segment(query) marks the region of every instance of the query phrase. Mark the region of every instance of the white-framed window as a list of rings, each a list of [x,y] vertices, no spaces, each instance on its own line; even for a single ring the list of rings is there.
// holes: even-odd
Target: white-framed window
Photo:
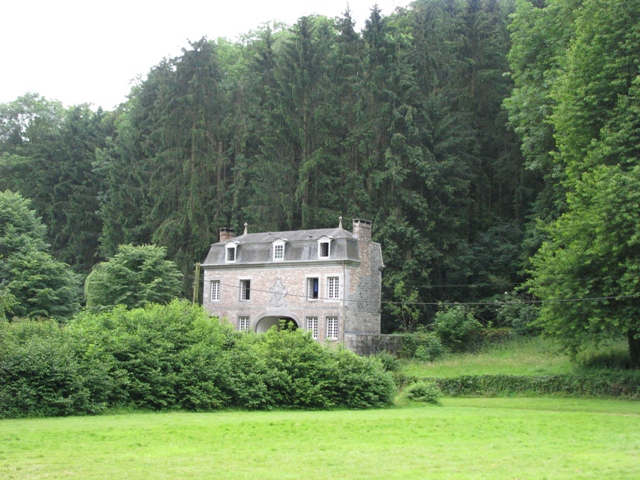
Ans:
[[[340,278],[336,276],[327,277],[327,299],[335,300],[340,298]]]
[[[221,300],[220,280],[211,280],[210,285],[211,301],[216,302]]]
[[[330,239],[327,237],[323,237],[318,240],[318,257],[321,258],[329,258],[330,256],[330,245],[331,247]]]
[[[226,246],[226,258],[225,256],[226,263],[232,263],[236,261],[237,253],[236,245],[235,243],[231,243]]]
[[[318,338],[318,318],[316,317],[307,317],[306,321],[307,325],[307,330],[311,332],[311,334],[312,338],[317,340]]]
[[[317,300],[319,297],[319,277],[308,277],[307,280],[307,299],[310,301]]]
[[[238,330],[242,332],[248,332],[249,330],[249,317],[247,316],[240,316],[238,322]]]
[[[338,317],[331,316],[326,318],[326,327],[327,329],[326,338],[330,340],[338,340]]]
[[[240,280],[240,300],[243,301],[249,301],[250,297],[251,281],[247,279],[243,280]]]
[[[284,259],[285,246],[285,242],[281,240],[278,240],[273,243],[273,261],[283,261]]]

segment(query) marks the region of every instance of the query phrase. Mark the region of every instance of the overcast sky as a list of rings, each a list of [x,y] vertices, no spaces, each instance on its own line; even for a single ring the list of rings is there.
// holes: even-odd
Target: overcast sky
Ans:
[[[185,0],[169,2],[144,0],[81,0],[7,0],[0,4],[0,63],[0,103],[8,102],[27,92],[37,92],[49,99],[62,101],[66,106],[83,103],[91,103],[109,110],[123,101],[130,90],[132,80],[145,74],[164,57],[178,55],[190,40],[195,41],[205,36],[211,40],[223,36],[233,40],[267,21],[278,20],[293,24],[301,16],[315,13],[332,17],[339,16],[347,8],[347,0],[274,0],[270,1],[248,0]],[[396,6],[407,6],[411,0],[348,0],[358,30],[362,29],[374,3],[379,5],[384,16],[390,14]]]

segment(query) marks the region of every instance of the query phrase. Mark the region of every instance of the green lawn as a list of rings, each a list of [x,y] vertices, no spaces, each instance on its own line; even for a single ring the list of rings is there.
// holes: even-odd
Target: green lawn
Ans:
[[[444,399],[442,407],[422,406],[397,407],[385,410],[310,412],[246,412],[141,414],[0,421],[0,478],[159,479],[214,478],[219,479],[262,479],[489,478],[493,479],[542,478],[640,478],[640,403],[610,400],[536,399],[484,399]]]
[[[559,348],[556,343],[548,339],[537,337],[532,338],[523,338],[501,345],[492,346],[477,353],[446,355],[432,363],[415,361],[408,361],[403,368],[404,373],[411,376],[424,377],[455,377],[463,375],[501,374],[510,375],[548,375],[572,373],[576,368],[567,355],[560,352]]]

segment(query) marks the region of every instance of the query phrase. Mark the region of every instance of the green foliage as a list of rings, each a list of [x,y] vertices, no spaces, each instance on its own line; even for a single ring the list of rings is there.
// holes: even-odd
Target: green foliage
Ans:
[[[327,408],[341,406],[348,408],[366,408],[386,406],[390,403],[395,393],[395,388],[391,375],[383,370],[381,365],[375,359],[360,357],[342,347],[326,348],[314,341],[307,332],[295,330],[272,328],[258,339],[257,347],[260,354],[269,370],[265,378],[271,398],[271,406],[289,406],[307,408]]]
[[[99,110],[94,112],[87,104],[64,109],[59,102],[51,102],[36,94],[27,94],[10,103],[0,105],[0,153],[0,179],[0,190],[7,189],[18,191],[32,200],[32,206],[48,227],[47,242],[51,244],[53,253],[57,259],[69,264],[78,272],[86,274],[97,260],[98,237],[101,227],[101,221],[97,214],[101,178],[93,171],[97,148],[103,148],[105,139],[111,130],[110,116]]]
[[[540,333],[540,329],[532,324],[537,320],[539,313],[539,305],[532,303],[530,299],[513,292],[507,292],[504,296],[500,296],[499,301],[502,302],[500,307],[497,312],[497,324],[507,328],[511,328],[519,335],[534,335]]]
[[[273,328],[265,335],[241,334],[207,314],[202,308],[183,301],[174,301],[167,305],[150,304],[145,307],[129,310],[122,305],[100,313],[82,312],[63,328],[52,322],[0,322],[0,417],[92,414],[108,408],[210,410],[229,407],[251,409],[297,408],[367,408],[389,406],[395,394],[395,384],[378,359],[360,357],[340,347],[326,348],[311,339],[307,332]]]
[[[435,332],[445,348],[452,352],[460,352],[472,349],[478,346],[479,340],[479,336],[482,331],[483,327],[475,318],[472,312],[468,311],[463,306],[455,306],[451,307],[447,307],[438,311],[435,318]]]
[[[436,381],[430,380],[427,381],[421,380],[408,385],[404,390],[402,394],[405,398],[415,402],[426,403],[437,405],[439,406],[442,393]]]
[[[179,296],[181,289],[181,275],[174,262],[165,260],[166,248],[152,245],[135,246],[131,245],[121,245],[112,259],[95,266],[85,283],[85,294],[88,310],[99,311],[111,308],[117,305],[124,305],[129,308],[141,307],[153,303],[167,303]]]
[[[386,351],[381,351],[372,356],[379,361],[382,365],[385,371],[392,372],[396,372],[400,370],[401,366],[401,361],[397,357]]]
[[[11,317],[51,317],[59,320],[71,317],[80,307],[79,276],[74,274],[67,265],[54,259],[46,250],[47,246],[43,240],[47,229],[36,216],[34,211],[29,209],[29,202],[20,195],[8,191],[0,192],[0,316]]]
[[[43,250],[47,247],[44,239],[46,232],[46,228],[33,210],[29,209],[30,202],[17,193],[7,190],[0,193],[0,258],[5,260],[18,253],[37,250]]]
[[[585,346],[605,339],[623,335],[628,337],[632,354],[640,328],[636,298],[639,293],[637,275],[640,266],[638,262],[638,232],[640,177],[640,166],[624,173],[619,167],[601,166],[586,174],[568,199],[570,210],[548,229],[550,240],[543,245],[533,261],[532,279],[527,283],[533,293],[544,300],[553,300],[543,304],[538,324],[549,334],[556,336],[575,354]],[[639,366],[640,353],[636,347],[636,358],[631,361]]]
[[[420,326],[415,333],[401,335],[401,345],[398,353],[399,357],[408,359],[415,358],[422,361],[433,361],[440,356],[445,353],[446,350],[436,333],[428,331],[424,327]]]
[[[628,337],[631,364],[640,367],[640,328],[637,323],[638,312],[633,303],[638,294],[636,278],[638,249],[636,244],[638,160],[639,90],[637,58],[640,54],[640,30],[637,19],[640,14],[640,2],[608,0],[555,0],[537,4],[520,0],[512,24],[513,47],[510,56],[516,87],[506,105],[513,125],[523,140],[523,151],[531,167],[543,171],[547,192],[535,206],[534,213],[538,218],[537,231],[530,235],[530,245],[540,250],[531,262],[530,291],[544,301],[537,326],[549,334],[558,336],[574,354],[590,344],[621,335]]]
[[[98,359],[82,351],[85,346],[78,343],[69,332],[54,321],[42,321],[22,320],[11,323],[0,321],[0,417],[51,416],[98,413],[106,409],[106,401],[113,384],[108,374],[108,367]]]
[[[47,253],[43,251],[33,251],[12,256],[4,265],[0,270],[8,276],[7,290],[15,299],[9,306],[9,310],[13,316],[17,317],[67,319],[79,310],[81,293],[80,282],[80,276],[72,272],[68,265],[55,260]]]
[[[573,375],[534,376],[500,375],[483,375],[433,379],[437,384],[445,396],[511,396],[516,395],[531,396],[554,395],[581,398],[605,398],[616,397],[630,399],[640,399],[640,373],[631,371],[627,372],[617,372],[605,371],[591,374]]]
[[[584,349],[576,356],[575,361],[580,367],[586,370],[600,369],[601,370],[625,370],[631,368],[628,346],[623,339],[611,342],[602,342],[597,348],[592,346]]]

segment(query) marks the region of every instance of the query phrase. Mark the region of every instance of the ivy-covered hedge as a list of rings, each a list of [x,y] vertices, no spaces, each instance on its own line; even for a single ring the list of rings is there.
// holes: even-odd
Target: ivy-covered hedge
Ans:
[[[477,396],[496,397],[524,395],[554,395],[570,397],[616,397],[630,399],[640,399],[640,371],[623,371],[613,372],[609,371],[577,375],[559,375],[537,376],[509,375],[490,375],[464,376],[449,378],[428,378],[419,380],[431,380],[436,382],[445,396]],[[409,378],[401,378],[402,383],[407,384],[419,379]]]
[[[212,318],[203,309],[176,300],[168,305],[154,305],[132,310],[121,308],[98,314],[83,312],[64,327],[52,322],[23,321],[11,323],[0,321],[0,418],[92,414],[112,408],[210,410],[227,407],[253,409],[294,408],[365,408],[386,406],[392,402],[396,390],[392,377],[377,359],[360,357],[342,348],[326,348],[311,339],[306,332],[273,329],[263,335],[240,333]]]

